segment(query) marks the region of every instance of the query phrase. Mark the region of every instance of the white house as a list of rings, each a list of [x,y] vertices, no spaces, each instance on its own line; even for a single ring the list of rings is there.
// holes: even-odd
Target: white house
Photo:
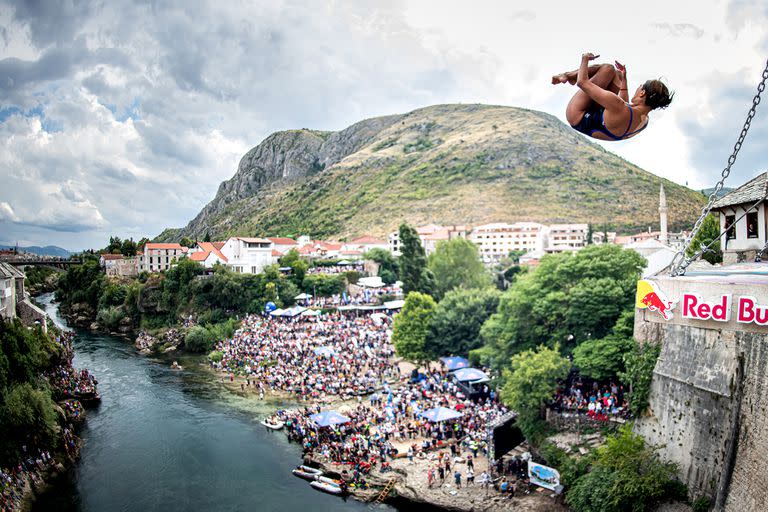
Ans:
[[[199,262],[206,268],[211,268],[217,263],[224,264],[228,264],[228,258],[221,252],[221,248],[226,244],[223,242],[198,242],[195,248],[190,249],[188,256],[191,260]]]
[[[0,318],[7,320],[12,319],[16,317],[16,309],[17,301],[23,300],[23,288],[24,274],[10,264],[0,262]]]
[[[235,272],[257,274],[262,272],[264,268],[272,263],[272,242],[268,239],[262,238],[232,237],[226,241],[221,249],[221,253],[226,257],[228,266]]]
[[[727,264],[736,262],[754,260],[762,250],[766,243],[766,205],[765,198],[768,191],[768,173],[762,173],[750,181],[727,194],[715,202],[713,206],[713,212],[719,214],[721,237],[721,248],[723,252],[723,263]]]
[[[587,223],[580,223],[578,224],[554,224],[549,226],[549,244],[547,248],[547,252],[557,252],[578,250],[584,248],[587,244],[587,238],[589,227]]]
[[[415,228],[427,256],[433,252],[440,241],[444,241],[451,240],[455,238],[467,238],[471,227],[464,225],[441,225],[429,224],[431,225],[420,226]],[[395,256],[399,256],[401,253],[400,249],[399,230],[388,234],[387,244],[389,249]]]
[[[184,247],[177,243],[145,243],[143,254],[139,261],[139,272],[143,271],[158,272],[168,270],[173,263],[186,255],[188,248]]]
[[[272,243],[272,248],[279,252],[283,255],[292,249],[298,249],[299,245],[297,241],[290,238],[284,237],[270,237],[268,238]]]

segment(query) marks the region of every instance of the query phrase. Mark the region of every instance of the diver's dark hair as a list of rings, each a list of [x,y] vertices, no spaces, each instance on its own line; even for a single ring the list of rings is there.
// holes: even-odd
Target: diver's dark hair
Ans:
[[[666,108],[671,102],[675,93],[671,93],[665,84],[659,80],[652,79],[645,82],[642,87],[646,94],[645,99],[645,104],[653,109],[661,108],[662,109]]]

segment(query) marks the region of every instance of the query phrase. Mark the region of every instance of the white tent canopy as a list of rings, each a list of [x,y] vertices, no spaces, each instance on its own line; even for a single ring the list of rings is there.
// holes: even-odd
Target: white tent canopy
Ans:
[[[304,300],[312,298],[312,294],[302,293],[293,298],[296,300]]]
[[[360,286],[370,288],[382,288],[385,284],[379,276],[372,276],[370,277],[363,277],[358,280],[357,285]]]

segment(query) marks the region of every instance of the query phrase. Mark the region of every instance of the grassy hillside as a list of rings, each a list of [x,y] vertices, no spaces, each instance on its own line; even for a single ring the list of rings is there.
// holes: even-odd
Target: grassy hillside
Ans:
[[[503,221],[586,222],[624,232],[658,226],[658,185],[663,181],[668,198],[671,228],[689,227],[704,200],[701,194],[653,175],[588,141],[551,115],[512,107],[477,105],[437,105],[403,115],[379,130],[366,144],[318,172],[308,172],[302,179],[262,181],[249,197],[238,199],[216,196],[217,212],[178,231],[177,236],[201,236],[207,229],[215,239],[233,235],[289,235],[308,234],[319,237],[345,237],[366,233],[384,236],[405,220],[413,224],[440,223],[478,224]]]

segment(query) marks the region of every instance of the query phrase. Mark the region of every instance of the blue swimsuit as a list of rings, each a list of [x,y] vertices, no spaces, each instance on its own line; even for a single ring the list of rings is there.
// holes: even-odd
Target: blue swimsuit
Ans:
[[[594,132],[599,132],[615,141],[627,139],[645,129],[648,123],[647,122],[640,128],[630,133],[629,130],[631,128],[633,120],[633,111],[629,104],[627,104],[630,114],[630,118],[626,131],[620,136],[616,136],[606,128],[603,118],[605,108],[594,102],[584,114],[581,120],[576,125],[572,125],[573,128],[582,133],[591,137]]]

